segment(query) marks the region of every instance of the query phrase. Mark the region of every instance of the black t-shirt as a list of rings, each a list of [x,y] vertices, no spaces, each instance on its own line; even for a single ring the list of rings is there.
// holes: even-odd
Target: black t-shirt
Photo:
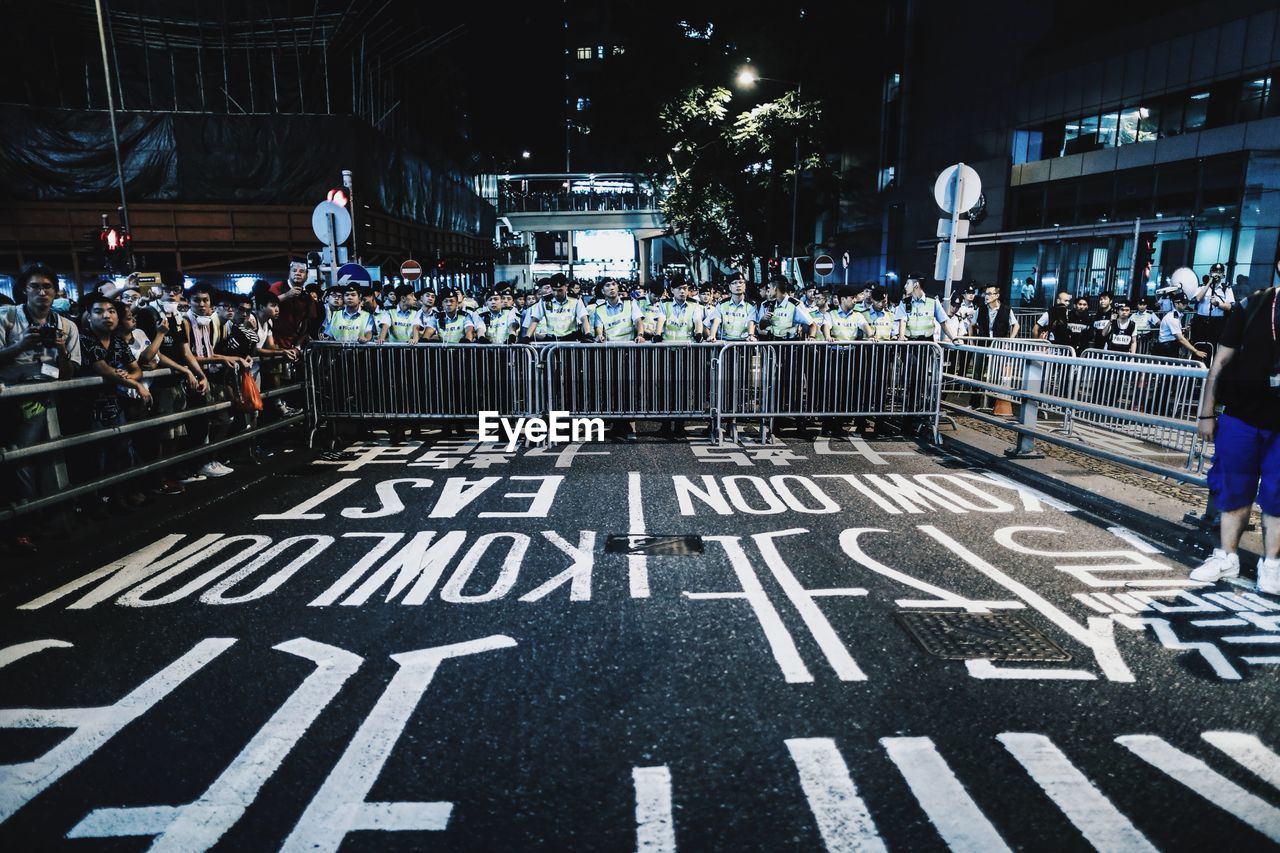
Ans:
[[[1228,316],[1220,340],[1220,345],[1235,350],[1234,356],[1220,374],[1216,391],[1217,399],[1224,403],[1227,413],[1259,429],[1280,430],[1280,388],[1271,388],[1270,381],[1273,372],[1280,370],[1280,301],[1275,299],[1276,289],[1255,292],[1242,300]],[[1246,328],[1245,323],[1252,299],[1265,298],[1265,304],[1256,312]]]

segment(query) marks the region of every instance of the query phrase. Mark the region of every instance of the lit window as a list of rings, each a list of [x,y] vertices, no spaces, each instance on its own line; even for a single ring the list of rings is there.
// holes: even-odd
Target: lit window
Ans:
[[[891,166],[881,170],[879,178],[879,190],[883,191],[893,184],[895,177],[895,167]]]
[[[591,104],[590,98],[583,97],[576,100],[576,111],[583,111],[589,108]]]
[[[888,75],[886,79],[884,97],[885,103],[890,103],[894,101],[898,98],[900,92],[901,76],[897,71]]]
[[[597,53],[597,59],[603,59],[605,55],[605,49],[603,45],[599,45],[596,49]]]
[[[1271,77],[1245,81],[1241,89],[1240,100],[1237,106],[1236,121],[1246,121],[1256,119],[1268,114],[1267,106],[1271,95]]]
[[[591,60],[593,55],[591,47],[579,47],[577,50],[577,58],[580,60]]]
[[[623,55],[626,51],[626,47],[623,45],[614,45],[612,49],[612,54],[615,56]]]

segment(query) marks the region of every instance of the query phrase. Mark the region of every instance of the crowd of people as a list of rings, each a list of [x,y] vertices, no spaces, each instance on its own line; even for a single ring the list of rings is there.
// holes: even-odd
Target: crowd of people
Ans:
[[[243,398],[247,376],[255,389],[281,387],[300,353],[294,344],[277,342],[272,331],[281,303],[267,288],[254,297],[227,293],[199,283],[188,289],[173,283],[156,292],[138,285],[132,276],[123,286],[107,280],[74,303],[59,295],[56,271],[38,262],[23,269],[15,284],[16,303],[0,306],[0,386],[86,377],[106,379],[81,393],[63,394],[57,401],[58,426],[63,435],[119,427],[222,402],[230,405],[191,418],[163,420],[153,428],[132,430],[72,448],[66,456],[70,483],[82,483],[185,453],[185,460],[80,499],[76,508],[90,518],[141,507],[158,496],[181,493],[190,484],[232,473],[227,452],[197,452],[255,424],[259,418],[289,418],[302,413],[279,397],[268,400],[261,414]],[[0,406],[0,443],[12,447],[31,447],[49,439],[49,395],[20,395]],[[37,456],[5,468],[5,494],[32,501],[58,487],[47,457]],[[10,546],[29,551],[37,548],[26,529],[5,536]],[[259,461],[273,451],[253,442],[242,451],[245,462]]]

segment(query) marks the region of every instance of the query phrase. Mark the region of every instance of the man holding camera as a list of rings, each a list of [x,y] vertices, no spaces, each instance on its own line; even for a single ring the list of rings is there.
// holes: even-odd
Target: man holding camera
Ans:
[[[1191,301],[1195,304],[1195,318],[1192,328],[1193,341],[1217,344],[1222,335],[1226,320],[1232,311],[1235,301],[1232,289],[1225,277],[1226,269],[1224,263],[1218,262],[1211,265],[1209,275],[1202,280],[1203,284]]]
[[[1199,435],[1215,442],[1215,458],[1207,479],[1216,505],[1221,514],[1219,548],[1189,576],[1194,580],[1211,582],[1239,575],[1238,544],[1255,500],[1263,513],[1263,557],[1257,567],[1257,591],[1280,596],[1280,332],[1280,288],[1274,287],[1250,294],[1227,318],[1207,381],[1199,415]],[[1217,411],[1219,401],[1226,407],[1220,415]]]

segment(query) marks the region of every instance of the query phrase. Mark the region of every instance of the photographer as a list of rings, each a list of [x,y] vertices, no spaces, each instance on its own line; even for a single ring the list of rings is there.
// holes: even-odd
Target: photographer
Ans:
[[[1260,592],[1280,596],[1280,331],[1280,287],[1251,293],[1227,319],[1207,382],[1199,415],[1199,435],[1215,443],[1215,457],[1207,479],[1220,516],[1220,545],[1203,564],[1191,572],[1190,579],[1210,582],[1239,575],[1238,544],[1255,500],[1263,513],[1264,558],[1257,565],[1257,587]],[[1220,401],[1226,408],[1220,415],[1215,408]]]
[[[1195,306],[1195,318],[1192,324],[1191,333],[1195,341],[1217,344],[1222,335],[1226,319],[1232,311],[1235,301],[1232,288],[1225,278],[1226,267],[1219,261],[1211,266],[1209,275],[1202,279],[1202,285],[1192,300]]]

